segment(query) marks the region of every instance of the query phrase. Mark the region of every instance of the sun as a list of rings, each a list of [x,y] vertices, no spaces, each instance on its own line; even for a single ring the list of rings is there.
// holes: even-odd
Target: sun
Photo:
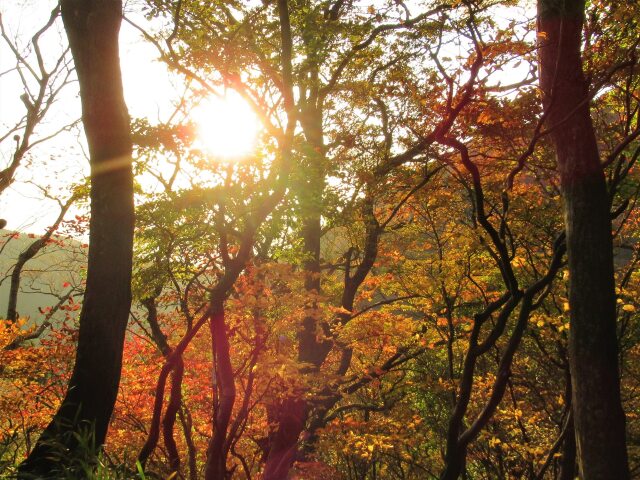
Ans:
[[[259,128],[259,122],[255,113],[246,101],[237,93],[233,91],[228,91],[221,97],[211,97],[204,100],[195,107],[192,113],[192,117],[196,125],[197,133],[197,146],[210,155],[227,160],[238,160],[249,155],[255,150]]]

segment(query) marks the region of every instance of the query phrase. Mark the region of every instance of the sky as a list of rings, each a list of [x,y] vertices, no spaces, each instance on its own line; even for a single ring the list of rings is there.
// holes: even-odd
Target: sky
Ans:
[[[15,182],[0,197],[0,218],[7,219],[7,229],[41,233],[58,217],[59,207],[55,197],[63,198],[69,196],[69,186],[85,177],[89,172],[86,143],[80,125],[32,149],[18,170]],[[123,20],[120,35],[120,53],[125,99],[131,118],[146,118],[152,125],[168,120],[175,110],[177,98],[184,89],[184,81],[180,76],[170,73],[158,57],[155,47],[143,39],[139,31]],[[229,95],[221,100],[214,98],[204,102],[192,112],[201,139],[193,146],[225,159],[242,156],[253,146],[259,129],[255,115],[239,96]],[[29,48],[29,40],[47,21],[56,0],[18,0],[11,2],[0,0],[0,11],[7,36],[18,46],[18,50],[36,65],[33,53]],[[20,97],[24,90],[15,67],[17,59],[3,39],[0,45],[0,72],[8,72],[0,76],[0,138],[24,115],[25,109]],[[81,113],[76,80],[61,91],[58,99],[36,130],[33,140],[44,137],[64,125],[80,119]],[[40,43],[45,61],[55,61],[67,45],[66,35],[59,17],[53,27],[44,34]],[[15,149],[15,143],[10,135],[0,146],[0,168],[8,165]],[[125,15],[136,23],[147,24],[146,20],[140,17],[134,0],[125,4]],[[81,208],[70,211],[70,216],[82,212]]]
[[[0,218],[6,219],[8,229],[40,233],[55,220],[59,211],[57,202],[46,197],[68,196],[68,184],[78,181],[89,172],[86,145],[81,129],[75,128],[37,146],[27,155],[17,173],[16,181],[0,197]],[[141,39],[139,33],[123,21],[121,31],[120,46],[125,97],[131,117],[147,117],[151,123],[167,119],[173,110],[170,93],[174,91],[178,79],[172,76],[157,58],[156,49]],[[56,1],[44,0],[26,0],[11,2],[4,0],[0,2],[0,11],[7,36],[16,42],[22,52],[35,62],[34,54],[28,54],[28,40],[47,20]],[[16,71],[8,71],[16,66],[15,57],[3,39],[0,48],[0,96],[0,138],[24,115],[25,109],[20,97],[23,88]],[[45,121],[36,128],[33,140],[47,136],[64,125],[80,118],[80,105],[76,80],[61,91],[58,100],[45,117]],[[66,44],[66,37],[60,19],[42,38],[41,43],[44,61],[57,58]],[[3,169],[8,164],[15,149],[15,142],[12,135],[0,144],[0,165]]]
[[[6,219],[8,229],[37,233],[42,233],[57,217],[60,208],[54,198],[69,196],[69,185],[79,181],[89,173],[86,144],[81,128],[77,126],[36,147],[27,155],[17,173],[16,182],[0,196],[0,218]],[[167,120],[174,110],[174,96],[183,89],[181,78],[168,72],[163,63],[157,60],[158,54],[154,46],[143,40],[139,32],[126,22],[122,22],[120,38],[121,65],[126,103],[132,118],[147,118],[151,124]],[[235,131],[246,131],[243,125],[256,121],[243,105],[232,102],[222,103],[212,100],[203,103],[202,109],[193,116],[200,125],[201,143],[212,150],[238,150],[237,143],[250,144],[250,139],[233,137]],[[34,55],[28,51],[28,40],[45,23],[57,1],[53,0],[0,0],[0,10],[6,34],[30,60],[34,62]],[[11,70],[16,64],[15,57],[4,40],[0,39],[0,139],[24,113],[25,109],[20,98],[23,88],[16,70]],[[61,126],[80,118],[80,105],[76,81],[63,90],[42,123],[37,127],[34,140],[50,134]],[[66,46],[66,36],[59,17],[54,26],[41,39],[44,62],[54,61]],[[16,147],[11,135],[0,144],[0,167],[7,165]],[[521,80],[526,74],[526,66],[522,65],[518,71],[504,72],[505,80],[502,84]],[[136,0],[132,0],[125,5],[125,13],[136,22],[145,23],[144,19],[136,18]],[[523,18],[522,13],[505,12],[505,22],[510,18]],[[213,139],[207,130],[224,132],[221,140]],[[82,211],[77,209],[70,212],[70,217]],[[236,129],[229,119],[241,127]]]

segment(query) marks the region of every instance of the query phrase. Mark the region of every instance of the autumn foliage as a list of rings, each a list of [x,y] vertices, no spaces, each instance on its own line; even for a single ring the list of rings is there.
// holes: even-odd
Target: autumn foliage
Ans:
[[[268,480],[484,478],[572,479],[578,476],[579,452],[575,443],[569,338],[572,327],[563,196],[552,135],[538,82],[538,48],[547,33],[535,29],[536,12],[525,2],[317,2],[171,2],[148,0],[135,15],[124,14],[187,89],[166,123],[143,118],[132,120],[136,181],[136,224],[131,313],[123,353],[122,378],[106,441],[93,469],[109,478],[260,479]],[[613,227],[618,359],[631,477],[640,470],[640,418],[639,227],[640,88],[638,27],[640,9],[632,3],[600,1],[587,5],[581,45],[591,113],[601,157]],[[75,290],[55,307],[42,305],[41,318],[7,319],[0,327],[0,471],[13,474],[59,406],[73,367],[80,298]],[[255,152],[236,162],[223,160],[201,149],[189,111],[209,94],[234,89],[254,108],[263,125]],[[65,226],[70,233],[82,233],[83,215]],[[58,293],[84,285],[57,284]]]

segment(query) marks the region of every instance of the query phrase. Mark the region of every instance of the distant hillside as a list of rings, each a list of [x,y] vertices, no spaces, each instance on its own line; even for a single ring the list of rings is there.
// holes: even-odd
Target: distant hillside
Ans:
[[[23,270],[20,293],[18,299],[18,312],[21,317],[29,317],[35,324],[43,317],[38,308],[44,308],[55,305],[58,301],[57,295],[62,295],[72,288],[80,285],[86,268],[86,246],[73,239],[58,237],[54,237],[52,242],[41,250],[34,258],[27,262]],[[31,234],[6,230],[0,230],[0,318],[6,318],[11,273],[18,257],[38,236]]]

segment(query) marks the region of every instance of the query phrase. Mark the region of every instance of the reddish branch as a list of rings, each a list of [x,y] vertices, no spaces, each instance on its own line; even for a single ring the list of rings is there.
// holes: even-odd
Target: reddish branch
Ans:
[[[173,439],[176,416],[181,406],[182,396],[182,382],[184,371],[184,362],[181,356],[178,357],[172,374],[171,391],[169,401],[165,415],[162,422],[163,438],[167,452],[170,468],[172,472],[178,472],[180,465],[180,457],[174,437]]]
[[[207,462],[205,473],[205,480],[224,480],[227,476],[226,461],[230,447],[230,444],[227,433],[236,396],[235,377],[231,362],[230,347],[225,322],[224,308],[222,300],[215,300],[212,304],[212,310],[209,324],[211,333],[213,354],[215,365],[216,387],[217,393],[213,432],[207,451]]]

